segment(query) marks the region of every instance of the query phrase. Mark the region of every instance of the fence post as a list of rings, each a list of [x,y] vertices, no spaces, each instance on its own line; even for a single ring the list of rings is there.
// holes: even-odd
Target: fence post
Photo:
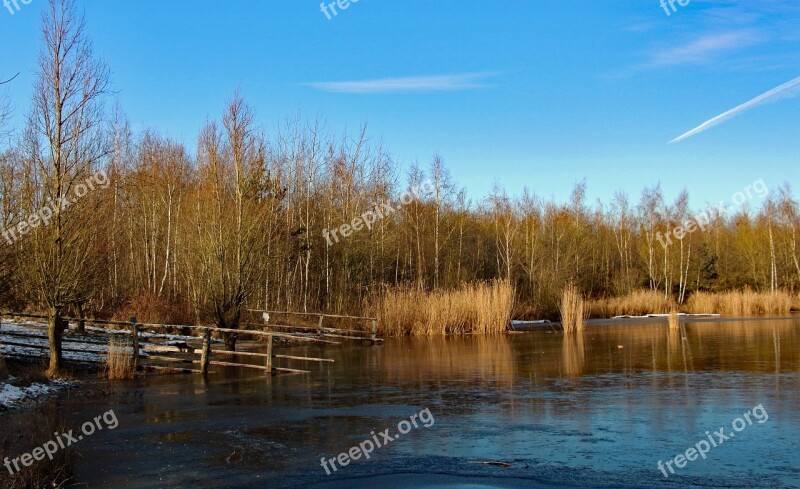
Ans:
[[[134,371],[138,371],[140,368],[140,361],[139,342],[137,318],[135,317],[130,317],[131,329],[132,340],[133,356],[133,363]]]
[[[211,329],[206,328],[204,332],[202,349],[201,358],[201,371],[204,375],[208,373],[208,367],[210,362],[211,350]]]
[[[320,314],[320,316],[318,324],[318,333],[321,337],[323,334],[323,330],[322,332],[324,317],[324,315]]]
[[[377,321],[378,320],[374,319],[371,322],[371,340],[374,345],[377,341]]]
[[[271,331],[271,329],[269,326],[270,317],[269,313],[265,312],[263,313],[262,314],[262,318],[264,322],[264,326],[263,330],[266,331]]]
[[[77,333],[81,334],[85,334],[85,318],[83,304],[82,302],[78,301],[75,305],[79,320],[77,326]]]
[[[269,335],[267,342],[267,349],[266,366],[269,370],[268,371],[268,375],[272,375],[273,361],[273,335]]]

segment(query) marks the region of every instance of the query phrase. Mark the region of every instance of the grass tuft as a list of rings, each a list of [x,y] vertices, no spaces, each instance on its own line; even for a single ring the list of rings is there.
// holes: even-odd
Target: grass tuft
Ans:
[[[574,284],[570,283],[564,288],[560,305],[560,311],[564,333],[569,334],[582,331],[584,328],[585,318],[586,320],[584,299],[579,290]]]
[[[112,338],[109,343],[106,366],[106,375],[109,380],[122,380],[134,378],[135,373],[132,348],[124,341],[118,340]]]

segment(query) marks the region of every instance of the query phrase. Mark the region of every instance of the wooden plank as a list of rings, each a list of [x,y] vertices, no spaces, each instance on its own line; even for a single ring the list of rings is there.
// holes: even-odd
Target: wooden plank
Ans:
[[[39,319],[48,319],[48,315],[28,314],[19,313],[7,312],[2,312],[2,316],[7,316],[16,317],[34,318]]]
[[[177,347],[167,346],[157,344],[153,343],[144,343],[140,350],[144,352],[148,352],[177,353],[183,353],[187,354],[199,355],[201,348],[193,348],[193,352],[184,352]]]
[[[250,334],[255,336],[270,337],[278,337],[311,342],[334,344],[339,344],[337,343],[320,339],[281,333],[259,331],[247,330],[240,330],[220,328],[209,328],[211,331],[225,333]]]
[[[293,360],[303,361],[320,362],[324,362],[335,363],[335,360],[331,359],[307,357],[291,356],[285,355],[274,355],[274,358]]]
[[[184,368],[169,367],[154,365],[146,365],[145,367],[146,369],[165,370],[174,371],[172,372],[188,374],[193,373],[202,373],[200,370]],[[212,371],[207,373],[213,373]]]
[[[368,337],[364,337],[348,336],[333,334],[327,334],[327,333],[322,335],[325,337],[339,338],[353,340],[366,341],[370,341],[372,340]]]
[[[300,370],[285,368],[274,368],[273,370],[277,372],[289,373],[294,374],[310,374],[310,371]]]
[[[29,344],[12,342],[8,341],[3,341],[2,345],[14,346],[18,347],[35,349],[46,350],[50,349],[49,345],[33,345]],[[68,348],[62,346],[62,352],[80,353],[84,353],[100,355],[107,355],[107,351],[88,350],[84,349]]]
[[[364,333],[364,330],[354,330],[334,328],[320,327],[297,326],[291,325],[270,324],[265,327],[273,328],[294,329],[298,329],[308,331],[314,331],[312,332],[322,331],[334,333]],[[244,323],[248,326],[255,326],[257,327],[262,325],[254,323]]]
[[[173,363],[186,363],[191,364],[194,362],[189,359],[182,359],[167,357],[150,355],[146,358],[149,360],[161,361]]]
[[[265,358],[270,356],[265,353],[246,352],[242,351],[238,351],[216,350],[212,350],[213,354],[218,354],[235,356],[235,355],[255,357],[260,357]]]
[[[331,318],[353,319],[360,320],[373,320],[378,318],[368,317],[354,316],[340,315],[317,313],[292,312],[290,311],[272,311],[266,310],[248,309],[249,312],[276,314],[292,315],[301,316],[321,316]]]
[[[232,367],[248,368],[262,370],[271,370],[264,366],[248,364],[243,364],[226,362],[214,361],[210,361],[209,365]],[[199,364],[201,361],[195,360],[191,362],[194,364]]]

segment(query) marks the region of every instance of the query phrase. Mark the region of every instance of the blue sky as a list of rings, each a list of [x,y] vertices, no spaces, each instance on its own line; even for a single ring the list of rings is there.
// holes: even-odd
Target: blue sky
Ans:
[[[759,178],[773,188],[787,181],[798,190],[800,103],[791,89],[719,125],[674,144],[667,143],[708,120],[800,76],[800,4],[795,0],[727,1],[695,0],[668,16],[656,0],[497,0],[361,0],[328,21],[317,0],[136,1],[84,0],[85,13],[96,50],[110,66],[119,103],[137,129],[154,128],[193,147],[198,130],[208,118],[215,118],[237,88],[256,109],[266,132],[299,110],[309,117],[324,115],[329,130],[355,130],[366,121],[370,136],[382,140],[398,162],[427,164],[439,152],[455,178],[475,199],[485,195],[496,181],[514,195],[527,186],[540,195],[564,201],[575,183],[586,178],[589,198],[608,201],[616,190],[626,190],[636,200],[642,188],[660,182],[670,199],[687,187],[695,207],[726,198]],[[27,109],[39,43],[39,19],[46,0],[34,0],[13,15],[0,8],[0,78],[22,73],[8,88],[20,120]]]

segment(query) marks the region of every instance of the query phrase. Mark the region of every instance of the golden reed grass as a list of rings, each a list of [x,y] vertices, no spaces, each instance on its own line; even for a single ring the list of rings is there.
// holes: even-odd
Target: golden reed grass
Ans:
[[[109,344],[106,365],[106,375],[109,380],[117,380],[132,379],[135,373],[133,358],[133,350],[126,342],[111,338]]]
[[[687,306],[688,311],[693,314],[719,314],[744,317],[763,315],[790,315],[794,298],[791,294],[784,291],[778,291],[774,293],[768,292],[760,293],[747,288],[743,290],[719,293],[697,292],[689,299]]]
[[[668,321],[670,330],[676,330],[680,329],[680,319],[678,315],[678,311],[677,308],[672,308],[669,314]]]
[[[409,287],[404,287],[387,291],[377,302],[378,327],[380,332],[389,336],[463,334],[482,334],[501,333],[508,330],[514,303],[514,290],[509,281],[499,281],[469,284],[457,290],[428,292]]]
[[[663,292],[648,290],[637,290],[625,296],[612,298],[600,299],[589,301],[588,308],[591,317],[600,318],[608,318],[627,315],[632,316],[641,316],[649,314],[668,314],[675,305],[674,300],[665,297]]]
[[[584,327],[585,319],[585,308],[584,299],[577,287],[570,283],[563,289],[561,302],[559,306],[564,333],[572,333],[582,331]]]

